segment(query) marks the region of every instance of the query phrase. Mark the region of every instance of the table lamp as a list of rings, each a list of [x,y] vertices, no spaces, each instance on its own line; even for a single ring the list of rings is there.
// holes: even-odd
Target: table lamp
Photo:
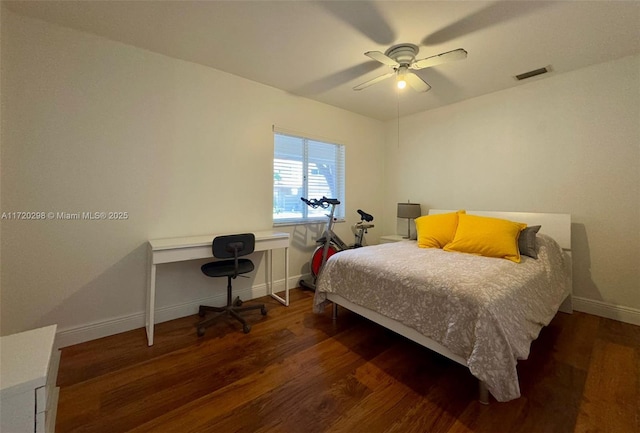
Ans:
[[[407,218],[408,229],[407,236],[402,238],[409,239],[410,237],[410,220],[421,216],[421,209],[419,203],[398,203],[397,208],[397,218]]]

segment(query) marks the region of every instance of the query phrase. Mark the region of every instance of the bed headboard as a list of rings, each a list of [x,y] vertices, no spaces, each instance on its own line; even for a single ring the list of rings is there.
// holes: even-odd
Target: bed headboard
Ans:
[[[540,233],[546,234],[554,238],[563,249],[567,251],[571,250],[571,214],[549,213],[506,212],[498,211],[480,211],[466,210],[467,214],[505,219],[513,221],[525,223],[530,226],[533,225],[541,225]],[[428,214],[437,214],[455,212],[457,210],[430,209]]]

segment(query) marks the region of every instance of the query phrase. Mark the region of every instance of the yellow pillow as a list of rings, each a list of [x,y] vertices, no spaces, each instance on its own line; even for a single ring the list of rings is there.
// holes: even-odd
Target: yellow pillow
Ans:
[[[448,243],[452,241],[456,232],[456,228],[458,224],[458,214],[465,213],[464,209],[454,213],[438,214],[422,216],[415,220],[417,235],[417,243],[420,248],[442,248]]]
[[[526,228],[526,224],[514,222],[502,219],[460,214],[456,232],[453,240],[444,247],[444,251],[454,251],[474,254],[488,257],[503,258],[518,263],[520,262],[520,255],[518,247],[518,238],[521,231]]]

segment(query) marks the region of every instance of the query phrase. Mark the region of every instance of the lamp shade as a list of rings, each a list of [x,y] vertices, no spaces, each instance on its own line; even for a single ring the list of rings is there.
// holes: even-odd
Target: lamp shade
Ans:
[[[416,218],[421,216],[421,209],[419,203],[398,203],[397,208],[397,218]]]

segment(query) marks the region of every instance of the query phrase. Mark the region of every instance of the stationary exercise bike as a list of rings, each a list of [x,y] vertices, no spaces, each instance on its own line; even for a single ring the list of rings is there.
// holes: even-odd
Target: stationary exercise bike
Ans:
[[[355,243],[352,245],[348,245],[333,231],[335,207],[341,203],[336,199],[327,198],[323,196],[321,199],[313,199],[309,200],[301,197],[302,201],[312,208],[331,208],[329,214],[327,214],[328,219],[326,227],[321,237],[316,240],[317,247],[312,254],[310,266],[313,282],[308,282],[304,280],[300,280],[299,285],[306,289],[315,290],[315,283],[320,271],[326,262],[332,255],[344,250],[349,249],[362,247],[363,238],[368,229],[375,227],[371,222],[375,217],[359,209],[357,211],[361,218],[359,222],[355,224]]]

